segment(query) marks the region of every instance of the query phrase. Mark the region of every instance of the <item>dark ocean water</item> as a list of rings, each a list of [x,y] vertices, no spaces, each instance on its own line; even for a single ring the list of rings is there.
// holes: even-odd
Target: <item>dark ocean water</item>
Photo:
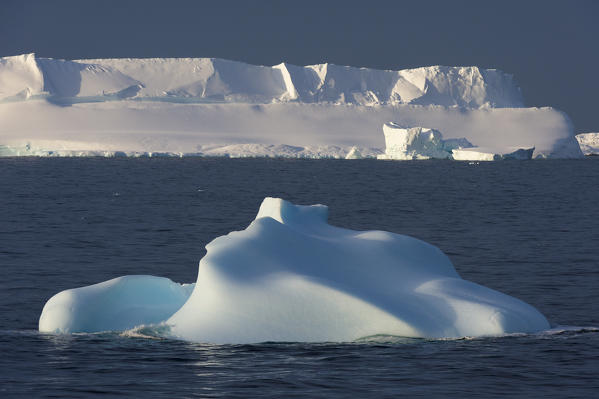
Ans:
[[[378,161],[166,158],[134,159],[73,159],[7,158],[0,161],[0,397],[84,397],[88,396],[179,397],[473,397],[598,397],[599,390],[599,158],[473,164],[447,161],[383,162]],[[300,204],[329,204],[331,224],[354,229],[381,229],[414,236],[440,247],[451,259],[462,277],[517,297],[537,307],[555,327],[550,333],[461,340],[382,339],[376,342],[305,344],[209,345],[113,334],[49,335],[37,333],[37,322],[45,301],[60,290],[92,284],[126,274],[152,274],[183,282],[194,282],[204,245],[219,235],[245,228],[255,215],[264,196],[279,196]]]

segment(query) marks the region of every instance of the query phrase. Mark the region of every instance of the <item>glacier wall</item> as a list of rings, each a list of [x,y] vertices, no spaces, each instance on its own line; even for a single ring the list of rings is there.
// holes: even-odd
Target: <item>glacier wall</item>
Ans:
[[[36,57],[32,54],[0,58],[0,99],[14,98],[25,92],[30,96],[43,95],[64,103],[132,98],[188,102],[234,102],[263,103],[297,101],[306,103],[325,102],[366,105],[405,104],[456,106],[473,108],[488,107],[519,107],[523,105],[522,96],[511,75],[496,70],[474,67],[455,67],[435,66],[396,71],[359,68],[329,64],[321,64],[302,67],[283,63],[272,67],[251,65],[233,61],[211,58],[94,59],[70,61]]]

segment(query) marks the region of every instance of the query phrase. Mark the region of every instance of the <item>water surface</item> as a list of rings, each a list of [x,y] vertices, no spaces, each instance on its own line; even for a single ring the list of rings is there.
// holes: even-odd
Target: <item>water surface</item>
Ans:
[[[599,333],[595,327],[599,326],[599,159],[482,163],[439,161],[394,162],[327,160],[161,158],[134,159],[74,158],[0,158],[0,354],[0,397],[152,396],[157,397],[346,397],[351,395],[385,397],[533,396],[537,397],[594,396],[599,390]],[[220,235],[247,227],[265,196],[279,196],[299,204],[329,204],[331,224],[354,229],[380,229],[411,235],[434,244],[448,254],[462,277],[517,297],[537,307],[556,328],[544,334],[457,340],[411,340],[383,337],[373,342],[308,344],[292,343],[217,346],[110,333],[56,336],[37,333],[37,321],[45,301],[59,290],[88,285],[126,274],[152,274],[183,282],[194,282],[205,244]]]

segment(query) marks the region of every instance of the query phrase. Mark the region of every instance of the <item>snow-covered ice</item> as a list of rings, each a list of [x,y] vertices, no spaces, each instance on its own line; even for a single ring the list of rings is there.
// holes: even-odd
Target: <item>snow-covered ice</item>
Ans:
[[[575,136],[577,140],[584,155],[599,155],[599,133],[583,133]]]
[[[47,302],[40,319],[40,330],[48,332],[119,330],[139,324],[163,322],[170,337],[199,342],[224,343],[245,343],[269,341],[350,341],[378,334],[433,338],[496,335],[517,332],[534,332],[548,329],[549,325],[544,316],[531,306],[517,299],[460,278],[447,256],[434,246],[407,236],[381,231],[355,231],[332,226],[327,223],[328,207],[321,205],[299,206],[277,198],[265,198],[255,219],[246,229],[217,238],[207,245],[207,254],[201,259],[197,281],[190,296],[186,297],[191,286],[180,286],[165,279],[158,281],[156,277],[125,277],[92,286],[61,292]],[[154,308],[157,315],[151,318]],[[124,285],[131,279],[131,286]]]
[[[404,126],[422,126],[441,131],[445,140],[465,138],[475,146],[535,148],[534,157],[582,157],[573,134],[572,124],[566,114],[551,108],[523,108],[522,95],[511,75],[492,69],[435,66],[396,71],[390,71],[322,64],[302,67],[283,63],[272,67],[250,65],[239,62],[208,58],[59,60],[27,54],[0,58],[0,143],[3,155],[136,155],[140,154],[240,156],[345,157],[355,145],[365,157],[375,157],[384,147],[384,140],[379,127],[390,120]]]

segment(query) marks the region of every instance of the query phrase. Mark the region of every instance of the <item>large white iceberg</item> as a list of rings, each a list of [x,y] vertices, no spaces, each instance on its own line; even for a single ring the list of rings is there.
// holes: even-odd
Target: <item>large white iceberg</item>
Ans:
[[[434,246],[407,236],[381,231],[355,231],[332,226],[327,223],[328,208],[322,205],[298,206],[276,198],[265,198],[256,218],[246,229],[217,238],[207,245],[207,254],[200,262],[197,282],[186,302],[181,303],[187,294],[186,288],[164,280],[158,289],[143,289],[144,281],[137,277],[138,286],[130,287],[109,282],[59,293],[47,302],[40,319],[40,331],[53,332],[98,331],[132,327],[151,318],[133,317],[130,303],[137,304],[144,311],[150,309],[145,294],[154,291],[152,307],[158,305],[163,297],[173,313],[163,312],[151,322],[162,320],[168,336],[198,342],[227,343],[245,343],[271,341],[350,341],[379,334],[433,338],[496,335],[515,332],[535,332],[549,328],[548,320],[533,307],[517,299],[460,278],[447,256]],[[113,299],[107,302],[99,301],[97,297]]]
[[[0,58],[0,139],[4,155],[110,155],[114,154],[225,155],[244,156],[343,157],[355,146],[360,149],[384,149],[380,126],[389,120],[407,126],[423,126],[442,131],[445,139],[465,138],[478,146],[535,146],[535,157],[582,157],[573,135],[572,125],[566,115],[552,108],[523,108],[522,96],[511,75],[499,71],[474,67],[451,67],[435,66],[397,71],[388,71],[323,64],[302,67],[285,64],[267,67],[209,58],[60,60],[26,55]],[[376,156],[377,150],[367,150],[369,156]],[[289,151],[290,147],[306,149]]]

